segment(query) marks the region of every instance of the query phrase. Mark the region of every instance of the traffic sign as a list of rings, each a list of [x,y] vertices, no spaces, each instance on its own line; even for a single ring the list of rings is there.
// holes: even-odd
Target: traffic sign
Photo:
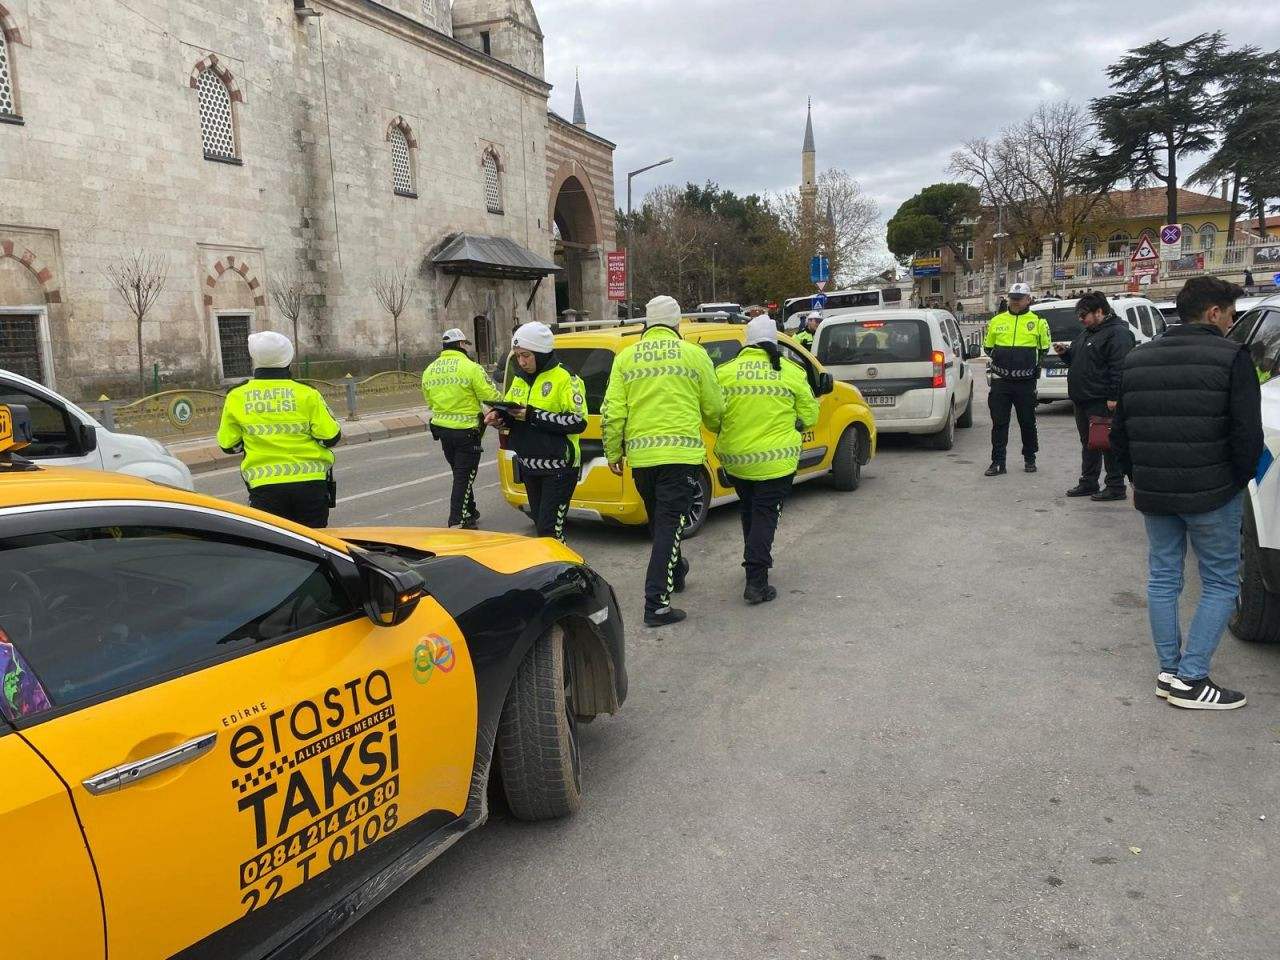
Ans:
[[[811,309],[820,311],[826,308],[827,297],[824,293],[820,292],[811,299]]]
[[[1162,226],[1160,232],[1160,260],[1175,260],[1181,258],[1182,248],[1182,227],[1177,224],[1169,224]]]
[[[1280,273],[1278,273],[1273,276],[1273,283],[1278,287],[1280,287]]]
[[[820,291],[830,279],[829,262],[828,257],[821,255],[814,255],[811,260],[811,281],[819,285]]]
[[[1158,255],[1153,245],[1149,236],[1143,234],[1137,247],[1134,251],[1131,257],[1132,262],[1136,264],[1145,261],[1153,261],[1158,259]]]

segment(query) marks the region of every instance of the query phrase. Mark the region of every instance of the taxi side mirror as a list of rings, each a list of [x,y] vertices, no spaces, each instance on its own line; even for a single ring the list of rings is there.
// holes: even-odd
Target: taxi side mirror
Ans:
[[[408,619],[426,592],[425,580],[404,561],[386,555],[355,551],[352,556],[359,573],[364,610],[369,619],[377,626],[390,627],[399,625]]]
[[[824,396],[830,394],[834,391],[834,377],[829,373],[823,372],[818,375],[818,388],[816,392],[818,396]]]
[[[982,350],[980,346],[976,344],[970,344],[965,347],[964,356],[965,360],[971,360],[978,359],[981,355]]]

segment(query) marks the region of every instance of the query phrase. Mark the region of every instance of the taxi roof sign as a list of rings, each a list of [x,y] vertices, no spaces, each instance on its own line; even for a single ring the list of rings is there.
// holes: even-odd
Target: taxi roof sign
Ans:
[[[31,424],[27,407],[20,405],[8,405],[0,404],[0,456],[25,448],[32,442]]]

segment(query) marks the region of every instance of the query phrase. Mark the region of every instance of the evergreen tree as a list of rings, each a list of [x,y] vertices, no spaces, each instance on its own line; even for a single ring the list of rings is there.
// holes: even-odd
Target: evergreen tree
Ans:
[[[1114,94],[1091,101],[1094,119],[1108,152],[1094,151],[1087,161],[1083,186],[1106,191],[1125,180],[1138,187],[1154,179],[1165,184],[1167,197],[1167,223],[1179,223],[1177,192],[1179,183],[1178,160],[1186,155],[1207,151],[1213,146],[1218,112],[1214,92],[1227,70],[1222,32],[1201,34],[1179,45],[1162,39],[1134,49],[1107,70]]]
[[[906,257],[928,249],[948,247],[966,271],[970,266],[963,250],[963,242],[972,238],[972,228],[980,213],[980,194],[977,188],[965,183],[941,183],[929,186],[902,204],[887,225],[887,244],[890,252],[897,256]]]

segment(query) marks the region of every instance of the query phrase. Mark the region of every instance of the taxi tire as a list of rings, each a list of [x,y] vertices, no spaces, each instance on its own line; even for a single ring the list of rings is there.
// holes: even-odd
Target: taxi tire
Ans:
[[[1252,510],[1246,505],[1242,535],[1240,571],[1240,590],[1229,624],[1231,632],[1245,642],[1280,643],[1280,596],[1267,590],[1262,574],[1260,552]]]
[[[851,425],[845,429],[838,442],[832,462],[831,475],[834,488],[841,491],[856,491],[860,485],[862,463],[860,453],[861,438],[857,427]]]
[[[572,658],[568,653],[564,630],[558,625],[549,628],[536,640],[517,669],[506,698],[497,733],[497,764],[508,807],[516,818],[529,821],[553,819],[569,815],[581,807],[581,789],[576,720],[572,715]]]
[[[704,526],[709,512],[712,495],[711,479],[706,470],[702,470],[698,472],[697,481],[699,488],[698,496],[702,504],[702,509],[696,514],[691,511],[686,525],[681,535],[682,540],[687,540],[697,536]]]

